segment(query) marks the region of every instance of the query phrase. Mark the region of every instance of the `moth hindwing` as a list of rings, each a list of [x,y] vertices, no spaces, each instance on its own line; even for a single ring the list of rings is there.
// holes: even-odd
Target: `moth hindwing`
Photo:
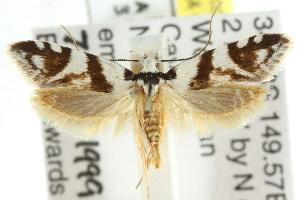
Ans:
[[[99,132],[113,121],[117,120],[116,128],[120,131],[125,124],[133,125],[136,133],[144,136],[151,153],[151,161],[156,167],[160,167],[160,158],[159,147],[165,131],[166,123],[170,123],[181,130],[196,128],[202,137],[209,137],[213,133],[220,130],[232,130],[243,126],[264,110],[267,104],[266,100],[269,90],[268,86],[259,84],[273,79],[280,69],[280,64],[291,43],[289,38],[282,34],[261,34],[216,48],[184,61],[165,73],[159,71],[158,66],[162,58],[157,57],[151,58],[146,56],[139,61],[143,69],[137,75],[113,61],[80,51],[60,46],[54,43],[38,41],[24,41],[11,44],[9,48],[9,54],[16,63],[18,67],[28,81],[38,87],[33,96],[32,100],[34,108],[44,120],[63,131],[80,133],[82,137],[92,136]]]

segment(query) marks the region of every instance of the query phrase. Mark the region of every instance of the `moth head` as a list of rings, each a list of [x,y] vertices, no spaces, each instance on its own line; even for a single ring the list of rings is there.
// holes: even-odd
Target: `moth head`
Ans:
[[[139,61],[141,64],[143,68],[142,71],[145,72],[151,72],[156,73],[154,72],[159,72],[158,66],[159,67],[158,55],[157,52],[154,58],[148,57],[148,55],[144,53],[143,54],[143,59],[142,59]]]

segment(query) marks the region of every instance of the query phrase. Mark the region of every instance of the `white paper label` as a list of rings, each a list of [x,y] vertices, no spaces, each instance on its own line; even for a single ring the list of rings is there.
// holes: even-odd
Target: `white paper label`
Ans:
[[[87,3],[89,10],[90,21],[93,23],[101,23],[114,20],[121,19],[121,20],[128,19],[132,19],[138,17],[160,17],[171,16],[174,12],[174,5],[173,0],[164,1],[158,0],[128,0],[124,1],[114,0],[106,1],[92,0],[88,0]]]
[[[151,182],[154,188],[159,188],[159,192],[151,191],[152,199],[169,199],[162,193],[170,191],[169,198],[179,200],[185,199],[224,200],[292,200],[291,172],[287,125],[284,80],[284,76],[281,71],[276,80],[269,83],[273,86],[270,105],[266,112],[246,128],[237,132],[224,134],[220,133],[216,134],[213,140],[200,140],[198,133],[175,133],[167,131],[163,143],[168,149],[167,153],[162,156],[162,165],[169,165],[171,172],[159,174],[162,181]],[[107,200],[122,199],[146,199],[142,188],[136,190],[135,186],[141,175],[141,162],[133,134],[114,137],[109,133],[104,133],[98,140],[86,141],[81,141],[46,127],[45,138],[49,187],[49,195],[51,200],[66,199],[103,199]],[[130,38],[139,35],[143,35],[163,33],[169,40],[169,59],[187,57],[192,55],[204,46],[208,38],[209,24],[209,15],[193,17],[148,19],[99,25],[67,27],[77,41],[82,50],[108,58],[130,58]],[[246,38],[257,33],[280,32],[279,12],[266,12],[218,15],[214,17],[212,43],[209,48]],[[36,39],[51,41],[66,46],[74,47],[66,32],[62,28],[36,30],[34,34]],[[124,66],[129,67],[131,63],[121,62]],[[151,167],[151,173],[157,173]]]

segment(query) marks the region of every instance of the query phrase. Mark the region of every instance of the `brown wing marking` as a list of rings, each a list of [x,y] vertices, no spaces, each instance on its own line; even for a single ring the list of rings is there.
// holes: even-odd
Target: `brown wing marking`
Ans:
[[[86,54],[87,56],[88,61],[87,62],[88,67],[86,68],[88,69],[87,72],[90,76],[91,78],[91,90],[109,93],[110,92],[113,90],[113,86],[107,81],[105,75],[102,73],[103,69],[97,57],[91,54]]]
[[[196,65],[197,71],[197,75],[191,79],[190,85],[190,89],[192,90],[196,90],[206,88],[211,86],[212,84],[210,81],[210,74],[214,69],[214,65],[213,67],[212,60],[213,56],[212,56],[214,51],[212,50],[210,50],[202,54],[201,58],[197,66]]]
[[[249,38],[248,37],[248,42],[246,46],[239,48],[237,45],[238,42],[236,42],[228,44],[228,53],[232,60],[237,64],[243,69],[249,72],[254,73],[261,67],[257,64],[258,56],[256,52],[260,50],[265,49],[267,50],[267,54],[263,60],[262,59],[261,63],[268,63],[276,51],[277,51],[285,44],[289,43],[289,39],[284,36],[281,34],[265,34],[263,35],[259,35],[263,37],[262,38],[260,42],[255,42],[254,39],[259,36],[253,36]],[[279,45],[275,47],[277,48],[271,48],[275,45]]]
[[[12,44],[10,50],[10,51],[20,55],[23,57],[23,61],[18,58],[17,60],[20,66],[22,66],[23,71],[27,72],[30,77],[30,73],[38,69],[43,77],[49,78],[54,76],[63,70],[67,66],[69,62],[72,49],[65,47],[61,47],[62,52],[56,52],[51,48],[50,43],[39,41],[44,44],[44,48],[39,48],[35,41],[24,41]],[[33,56],[39,56],[43,58],[43,67],[39,66],[33,62]]]

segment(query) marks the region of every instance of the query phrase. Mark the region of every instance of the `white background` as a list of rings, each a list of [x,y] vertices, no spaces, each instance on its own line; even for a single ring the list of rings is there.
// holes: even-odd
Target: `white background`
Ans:
[[[44,152],[40,128],[35,126],[39,121],[38,117],[32,111],[30,105],[29,98],[32,88],[26,84],[16,73],[14,69],[7,59],[5,52],[7,43],[23,40],[31,39],[31,28],[42,27],[57,26],[61,24],[66,25],[86,24],[88,22],[87,11],[84,0],[16,0],[0,0],[0,101],[0,199],[25,199],[36,200],[47,199],[44,159]],[[300,184],[300,163],[300,134],[298,133],[300,104],[299,91],[300,68],[299,64],[300,56],[299,52],[300,48],[299,42],[300,36],[299,21],[300,17],[299,6],[299,1],[295,0],[287,0],[283,1],[277,0],[235,0],[234,12],[264,11],[262,10],[280,9],[282,17],[282,28],[283,32],[288,34],[294,39],[294,47],[286,59],[285,64],[289,121],[292,160],[295,194],[295,200],[300,199],[300,191],[297,189]]]

